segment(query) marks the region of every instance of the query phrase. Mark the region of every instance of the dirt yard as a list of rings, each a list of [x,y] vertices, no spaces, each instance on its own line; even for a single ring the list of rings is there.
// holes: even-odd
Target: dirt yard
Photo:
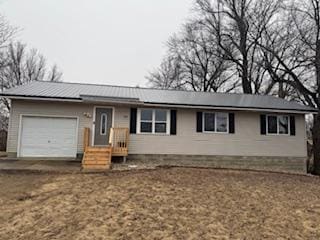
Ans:
[[[183,239],[320,239],[320,178],[292,175],[238,171],[179,168],[124,172],[111,172],[107,174],[65,174],[61,175],[45,174],[0,173],[0,239],[7,239]]]

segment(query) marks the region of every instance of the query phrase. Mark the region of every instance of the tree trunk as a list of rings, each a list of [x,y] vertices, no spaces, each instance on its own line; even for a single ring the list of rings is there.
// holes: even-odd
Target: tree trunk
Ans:
[[[248,45],[247,47],[248,39],[248,28],[244,13],[243,11],[240,18],[239,16],[236,21],[237,21],[238,29],[240,35],[239,50],[242,56],[241,77],[242,83],[243,92],[247,94],[252,94],[252,89],[251,82],[249,76],[248,67],[249,63],[248,58]]]
[[[320,109],[317,115],[314,115],[314,124],[312,132],[313,136],[313,144],[314,162],[314,169],[313,173],[317,175],[320,175]]]
[[[252,94],[252,88],[251,83],[249,78],[248,67],[248,60],[247,43],[247,39],[246,34],[244,31],[246,30],[241,30],[244,32],[240,32],[241,37],[240,44],[240,51],[243,59],[242,60],[242,67],[241,65],[242,70],[242,74],[241,78],[242,82],[243,92],[247,94]]]
[[[243,58],[242,75],[242,81],[243,93],[248,94],[252,94],[252,90],[251,83],[249,79],[248,72],[248,62],[246,58],[247,58],[247,57],[246,53],[243,57],[244,59]]]
[[[316,104],[318,108],[318,114],[314,116],[314,120],[313,135],[313,142],[314,162],[314,174],[319,175],[320,175],[320,39],[317,39],[316,44],[316,62],[315,66],[316,68],[317,90],[317,94]]]
[[[286,96],[284,89],[284,87],[283,82],[279,82],[279,86],[278,95],[279,98],[283,98],[283,100]]]

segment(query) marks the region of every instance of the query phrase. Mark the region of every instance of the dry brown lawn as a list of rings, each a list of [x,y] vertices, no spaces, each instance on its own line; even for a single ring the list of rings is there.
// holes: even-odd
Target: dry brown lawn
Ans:
[[[239,171],[181,168],[170,168],[145,171],[113,172],[106,174],[68,174],[0,173],[0,239],[138,239],[280,239],[320,239],[320,178],[292,175]]]

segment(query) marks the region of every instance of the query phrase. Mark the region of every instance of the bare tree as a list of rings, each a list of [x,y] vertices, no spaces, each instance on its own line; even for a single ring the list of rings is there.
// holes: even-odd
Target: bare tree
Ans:
[[[314,172],[315,173],[320,175],[320,0],[306,0],[305,2],[301,2],[294,0],[291,9],[291,15],[297,34],[296,44],[297,48],[293,53],[298,56],[294,58],[297,62],[301,62],[302,67],[305,68],[304,75],[296,75],[294,71],[290,72],[292,76],[292,84],[304,97],[310,105],[318,109],[318,114],[315,114],[312,132],[313,136]]]
[[[320,0],[310,0],[300,1],[292,0],[287,7],[286,17],[283,21],[282,28],[279,24],[271,30],[265,32],[263,48],[269,52],[276,60],[280,66],[277,70],[273,69],[277,76],[277,82],[288,84],[298,92],[302,101],[307,105],[319,109],[318,114],[315,114],[314,119],[312,132],[313,136],[314,156],[314,173],[320,174]],[[269,44],[271,42],[274,44]]]
[[[6,48],[14,36],[17,31],[17,28],[10,25],[6,19],[1,15],[0,16],[0,69],[4,67],[6,65],[6,61],[4,51],[5,53]]]
[[[0,70],[0,77],[1,91],[33,81],[60,81],[62,74],[55,64],[49,71],[46,66],[46,60],[37,50],[33,49],[28,52],[26,45],[19,42],[9,44],[3,54],[5,60],[5,64]],[[2,111],[0,114],[5,117],[2,119],[7,119],[10,108],[10,102],[5,98],[0,98],[0,104],[2,107]]]
[[[216,36],[217,40],[217,44],[225,54],[227,58],[235,67],[241,80],[243,93],[267,94],[269,93],[264,91],[272,89],[274,83],[268,75],[266,70],[263,65],[264,57],[258,44],[261,39],[263,31],[272,21],[282,3],[282,0],[204,0],[197,0],[196,5],[199,12],[200,21],[212,35]]]
[[[292,44],[292,27],[287,24],[282,24],[288,21],[283,20],[274,23],[271,27],[265,29],[262,39],[259,43],[263,57],[263,68],[267,71],[270,78],[271,84],[264,85],[266,87],[265,94],[274,94],[274,91],[277,91],[276,95],[281,98],[286,98],[289,100],[296,100],[305,103],[302,95],[290,84],[287,83],[290,81],[290,76],[287,71],[284,71],[282,66],[278,59],[282,59],[286,60],[290,59],[290,54],[288,50]],[[298,67],[291,61],[287,61],[288,66],[294,68]],[[273,52],[270,52],[269,49],[272,49]]]
[[[5,68],[0,72],[0,76],[2,84],[2,89],[7,89],[16,86],[21,85],[28,82],[35,81],[59,81],[62,75],[55,64],[51,69],[47,70],[46,61],[43,55],[40,54],[36,49],[32,49],[28,52],[26,45],[19,42],[16,43],[12,43],[8,46],[6,54],[6,59],[7,63]]]
[[[45,58],[35,49],[28,51],[25,45],[19,42],[15,43],[11,43],[18,29],[10,25],[6,19],[0,14],[0,92],[1,92],[9,88],[21,85],[27,82],[42,80],[53,81],[60,81],[62,74],[55,64],[51,69],[47,70]],[[10,102],[4,98],[0,98],[0,128],[7,128],[10,106]]]
[[[160,67],[149,73],[149,75],[145,77],[147,78],[150,86],[154,88],[163,89],[175,89],[180,90],[185,89],[184,84],[184,83],[181,79],[181,69],[179,60],[172,56],[168,55],[163,60],[160,66]]]
[[[159,70],[152,73],[148,78],[150,83],[156,86],[209,92],[230,91],[234,89],[238,84],[231,84],[231,75],[227,70],[229,67],[222,54],[219,50],[211,36],[196,22],[190,22],[185,24],[180,34],[175,34],[168,42],[168,55],[164,60]]]
[[[182,33],[175,35],[169,40],[168,47],[168,55],[170,56],[165,58],[160,69],[150,74],[149,80],[152,79],[151,83],[161,83],[160,86],[168,86],[167,82],[174,83],[171,79],[166,79],[167,75],[177,77],[178,86],[170,84],[170,86],[177,87],[184,86],[185,88],[197,91],[233,91],[241,85],[243,93],[264,94],[270,94],[279,96],[285,98],[292,90],[287,84],[275,82],[275,75],[270,69],[274,70],[274,64],[278,64],[273,56],[260,46],[264,32],[276,19],[283,1],[270,0],[196,0],[195,9],[196,16],[189,23],[184,26]],[[180,71],[172,71],[172,66],[178,66]],[[173,58],[177,64],[172,65],[168,60],[172,61]],[[162,76],[161,81],[156,79]],[[167,73],[169,68],[171,73]]]
[[[6,53],[7,47],[17,31],[17,28],[10,25],[6,19],[1,15],[0,16],[0,72],[4,71],[2,70],[8,65],[7,60]],[[0,97],[0,130],[3,129],[7,130],[8,120],[8,112],[3,100]],[[4,90],[4,84],[3,79],[0,79],[0,92]]]
[[[10,42],[14,36],[18,29],[10,25],[6,19],[1,15],[0,16],[0,71],[2,71],[8,65],[7,58],[7,48]],[[0,91],[2,91],[4,90],[4,86],[3,79],[1,79],[1,86]]]
[[[62,72],[61,72],[56,64],[54,64],[50,70],[48,74],[47,81],[56,82],[57,82],[61,81],[62,77]]]

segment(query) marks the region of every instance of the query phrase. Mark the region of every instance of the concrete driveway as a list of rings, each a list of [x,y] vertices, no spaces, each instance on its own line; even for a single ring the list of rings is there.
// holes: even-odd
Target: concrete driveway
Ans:
[[[60,161],[40,160],[27,160],[7,159],[0,159],[0,171],[4,170],[6,171],[10,170],[17,171],[22,171],[26,170],[37,171],[59,172],[80,172],[81,168],[81,164],[80,162],[72,161],[66,161],[58,160]]]

